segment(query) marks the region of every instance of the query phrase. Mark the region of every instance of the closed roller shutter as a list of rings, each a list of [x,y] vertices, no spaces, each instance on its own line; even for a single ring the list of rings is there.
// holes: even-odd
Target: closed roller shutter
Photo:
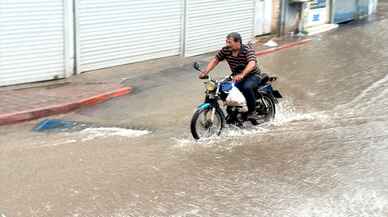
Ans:
[[[357,11],[357,0],[337,0],[335,1],[334,2],[334,22],[336,23],[340,23],[349,21],[354,19]]]
[[[175,55],[180,54],[181,46],[181,35],[183,11],[183,0],[129,0],[78,0],[77,12],[78,20],[78,63],[79,71],[85,71],[114,66],[149,59]]]
[[[251,40],[254,34],[254,0],[187,0],[186,19],[185,56],[191,56],[213,51],[220,49],[225,43],[225,38],[228,33],[233,32],[240,32],[245,42]]]
[[[53,79],[65,77],[64,15],[65,13],[64,4],[64,0],[0,0],[0,86]]]

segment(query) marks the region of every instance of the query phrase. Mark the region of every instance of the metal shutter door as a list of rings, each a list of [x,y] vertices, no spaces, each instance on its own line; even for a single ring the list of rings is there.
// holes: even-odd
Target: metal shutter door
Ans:
[[[0,0],[0,86],[61,78],[65,77],[65,57],[64,16],[65,12],[64,5],[64,0]]]
[[[252,39],[254,34],[254,10],[255,4],[254,0],[187,0],[186,11],[185,52],[185,56],[192,56],[204,53],[218,50],[225,45],[225,38],[228,33],[233,32],[240,32],[245,42],[246,42]]]
[[[183,13],[183,5],[182,0],[106,0],[78,0],[77,12],[78,16],[77,22],[78,24],[78,67],[80,72],[130,63],[143,60],[180,54],[181,46],[181,33]]]
[[[357,4],[356,0],[336,0],[334,3],[334,11],[335,9],[334,16],[334,22],[336,23],[340,23],[352,20],[354,19],[354,15],[356,14],[357,10]]]

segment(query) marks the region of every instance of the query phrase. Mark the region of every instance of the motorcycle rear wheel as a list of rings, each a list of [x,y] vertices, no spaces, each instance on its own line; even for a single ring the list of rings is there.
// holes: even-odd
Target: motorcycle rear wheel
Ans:
[[[210,109],[203,109],[197,110],[194,114],[192,118],[191,125],[191,131],[193,138],[197,140],[205,138],[208,138],[221,135],[223,129],[225,125],[225,120],[223,115],[219,109],[215,109],[214,121],[211,121],[212,112],[213,108],[208,108]]]
[[[276,114],[276,106],[274,101],[270,96],[264,95],[263,94],[262,99],[257,99],[257,108],[256,110],[259,116],[262,116],[264,122],[268,122],[274,119]],[[264,106],[263,104],[264,102]]]

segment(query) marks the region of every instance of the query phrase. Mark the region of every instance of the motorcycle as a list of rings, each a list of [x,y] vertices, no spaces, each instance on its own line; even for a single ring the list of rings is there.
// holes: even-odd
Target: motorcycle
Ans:
[[[263,73],[259,75],[261,81],[256,92],[256,113],[258,118],[256,120],[248,119],[246,105],[242,104],[237,104],[228,100],[228,96],[232,91],[234,87],[233,76],[228,76],[220,80],[215,80],[208,76],[200,79],[205,80],[206,93],[205,102],[198,106],[191,120],[191,132],[194,139],[208,138],[214,136],[220,136],[227,123],[239,127],[243,127],[245,122],[251,121],[250,122],[255,125],[273,120],[276,114],[276,104],[278,104],[278,99],[282,98],[281,94],[278,90],[274,90],[272,84],[272,83],[278,79],[275,77],[271,77]],[[196,70],[201,72],[200,66],[196,61],[193,66]]]

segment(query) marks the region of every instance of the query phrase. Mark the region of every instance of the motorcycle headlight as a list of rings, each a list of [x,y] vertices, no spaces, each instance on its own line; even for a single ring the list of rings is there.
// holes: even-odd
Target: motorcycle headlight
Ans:
[[[216,90],[217,86],[214,82],[210,81],[206,83],[206,87],[207,91],[211,92],[215,90]]]

